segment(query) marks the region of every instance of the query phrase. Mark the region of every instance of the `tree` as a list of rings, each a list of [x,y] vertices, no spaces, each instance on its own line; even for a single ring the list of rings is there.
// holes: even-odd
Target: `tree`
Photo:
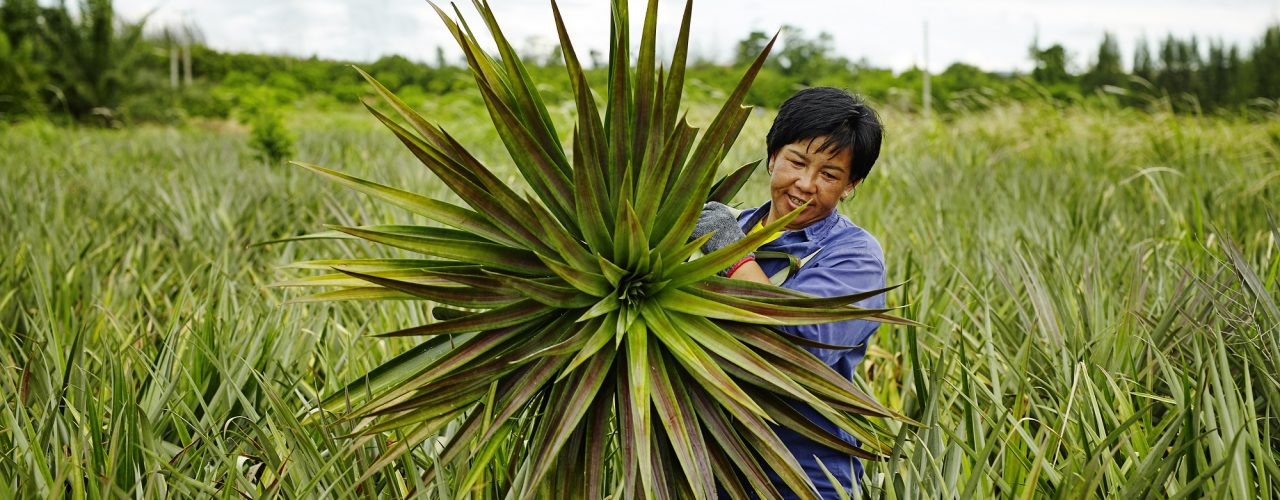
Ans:
[[[81,119],[96,115],[101,119],[113,121],[112,114],[132,80],[134,67],[142,55],[141,44],[144,21],[130,23],[117,20],[111,0],[85,0],[80,3],[76,15],[72,15],[65,2],[61,1],[54,7],[44,9],[42,13],[43,26],[41,40],[47,44],[50,57],[48,65],[52,85],[57,88],[66,109],[72,116]]]
[[[802,29],[791,26],[784,26],[781,31],[782,35],[782,48],[774,60],[774,65],[785,75],[792,78],[802,85],[809,86],[831,73],[848,73],[846,60],[833,55],[834,47],[834,39],[830,33],[822,32],[815,38],[806,38]],[[740,44],[741,50],[752,47],[758,43],[763,33],[755,32]]]
[[[11,45],[18,46],[30,40],[34,40],[40,36],[41,24],[40,25],[41,8],[36,0],[6,0],[0,3],[0,32],[4,33]]]
[[[1125,76],[1121,63],[1121,57],[1118,45],[1113,35],[1107,31],[1104,36],[1097,53],[1093,66],[1082,76],[1081,83],[1083,92],[1093,92],[1105,86],[1121,86],[1124,82]]]
[[[1227,101],[1232,104],[1238,104],[1242,103],[1249,97],[1253,95],[1252,88],[1252,84],[1240,55],[1239,49],[1236,45],[1232,44],[1227,55],[1227,61],[1228,73],[1231,78],[1229,91]]]
[[[1031,56],[1035,65],[1031,77],[1037,82],[1049,86],[1069,82],[1071,77],[1067,70],[1067,55],[1064,47],[1058,43],[1042,50],[1033,46],[1031,50]]]
[[[0,121],[21,117],[42,114],[46,109],[39,90],[47,84],[47,72],[40,60],[45,59],[41,50],[44,44],[39,44],[39,22],[40,8],[35,0],[7,0],[0,4]]]
[[[1255,88],[1257,95],[1274,99],[1280,99],[1280,24],[1268,28],[1259,42],[1254,48],[1251,59],[1255,78]]]
[[[1202,105],[1212,108],[1237,104],[1234,90],[1240,79],[1238,72],[1238,60],[1234,60],[1232,56],[1235,51],[1234,45],[1228,48],[1221,39],[1210,41],[1207,61],[1203,69],[1201,80],[1204,86],[1201,98]]]
[[[769,35],[761,31],[752,31],[743,39],[736,43],[733,61],[734,66],[740,67],[749,65],[768,43],[770,39]]]
[[[395,88],[412,84],[424,86],[429,78],[426,78],[427,68],[423,65],[414,62],[403,56],[397,55],[388,55],[380,58],[368,67],[370,72],[389,86]]]
[[[1153,82],[1155,78],[1155,70],[1153,60],[1150,52],[1149,45],[1145,37],[1140,37],[1137,42],[1134,50],[1132,70],[1133,76],[1140,78],[1149,83]]]

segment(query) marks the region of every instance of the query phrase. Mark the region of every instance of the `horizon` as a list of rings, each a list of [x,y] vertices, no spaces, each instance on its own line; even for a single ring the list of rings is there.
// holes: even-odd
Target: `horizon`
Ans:
[[[1187,0],[1162,3],[1151,0],[1134,0],[1121,5],[1095,0],[1082,3],[1054,0],[1027,5],[1009,0],[979,0],[958,5],[934,0],[921,0],[878,6],[875,17],[853,15],[860,7],[850,3],[808,2],[820,14],[779,7],[779,3],[763,1],[698,0],[693,7],[689,56],[722,63],[731,59],[734,46],[752,31],[772,33],[786,25],[798,27],[809,40],[828,32],[832,37],[832,53],[854,61],[899,72],[924,65],[924,23],[929,29],[929,72],[938,73],[958,61],[992,73],[1025,73],[1032,68],[1029,49],[1035,41],[1042,47],[1060,44],[1069,52],[1072,71],[1088,68],[1106,31],[1118,40],[1126,70],[1131,65],[1134,43],[1142,36],[1155,48],[1169,33],[1180,38],[1195,36],[1206,48],[1208,40],[1221,40],[1247,53],[1270,25],[1280,23],[1280,1],[1226,1],[1210,10]],[[440,46],[450,64],[457,64],[462,55],[431,7],[426,2],[379,0],[363,2],[363,10],[351,0],[284,1],[262,6],[238,0],[210,3],[187,0],[116,0],[116,10],[134,21],[149,13],[148,31],[188,24],[196,26],[207,46],[221,51],[277,54],[368,63],[384,56],[399,55],[418,62],[434,62]],[[510,41],[522,52],[548,53],[557,43],[549,1],[492,0],[490,4]],[[607,3],[584,0],[565,0],[558,3],[580,58],[585,60],[590,49],[607,52],[608,24],[598,20],[608,18]],[[685,3],[661,1],[658,21],[659,53],[670,53]],[[632,0],[632,38],[638,38],[643,3]],[[840,31],[834,21],[844,17],[876,20],[846,24]],[[479,19],[470,4],[458,6],[469,20]],[[851,34],[865,30],[866,38]],[[514,19],[533,19],[522,24]]]

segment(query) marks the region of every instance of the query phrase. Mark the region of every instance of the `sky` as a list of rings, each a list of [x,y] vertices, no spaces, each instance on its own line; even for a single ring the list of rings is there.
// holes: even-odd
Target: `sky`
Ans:
[[[1078,70],[1093,58],[1104,32],[1115,34],[1127,61],[1135,40],[1145,35],[1153,44],[1167,34],[1222,40],[1247,48],[1254,45],[1268,25],[1280,24],[1280,0],[881,0],[877,1],[755,0],[697,0],[694,4],[690,51],[705,58],[728,60],[737,41],[753,31],[774,32],[784,25],[799,27],[809,38],[825,31],[833,36],[835,52],[848,58],[899,71],[925,63],[924,31],[928,25],[928,68],[938,73],[954,62],[965,62],[989,71],[1029,71],[1028,46],[1037,38],[1042,46],[1059,43],[1066,47]],[[149,13],[148,26],[156,27],[186,23],[198,26],[207,44],[221,50],[287,54],[370,62],[384,55],[399,54],[418,61],[434,63],[439,46],[450,61],[457,61],[461,54],[432,7],[422,0],[116,0],[116,8],[126,17],[136,19]],[[489,0],[505,33],[516,48],[549,52],[556,38],[549,0]],[[590,47],[606,53],[609,13],[607,0],[559,0],[559,5],[579,56],[585,59]],[[684,1],[659,0],[659,49],[670,53],[684,6]],[[645,2],[631,0],[633,34],[639,31]],[[470,2],[458,2],[464,15],[480,23]]]

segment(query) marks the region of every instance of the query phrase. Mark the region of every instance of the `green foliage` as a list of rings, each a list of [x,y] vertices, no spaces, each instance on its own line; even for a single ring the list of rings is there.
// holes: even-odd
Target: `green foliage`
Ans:
[[[40,44],[39,19],[40,8],[35,0],[6,0],[0,3],[0,121],[11,121],[17,118],[41,115],[45,110],[45,105],[39,94],[40,90],[47,82],[47,75],[40,61],[41,54],[37,48]]]
[[[1103,40],[1099,46],[1093,65],[1081,78],[1081,88],[1083,92],[1090,93],[1102,90],[1107,87],[1113,87],[1118,88],[1124,85],[1126,80],[1121,61],[1121,56],[1117,41],[1110,32],[1104,34]]]
[[[1275,99],[1280,99],[1280,25],[1275,25],[1268,28],[1255,48],[1252,53],[1252,59],[1253,73],[1256,79],[1255,90],[1259,96]]]
[[[902,428],[899,459],[868,465],[862,498],[978,498],[1029,497],[1275,498],[1280,412],[1273,317],[1268,310],[1280,294],[1280,245],[1267,213],[1280,214],[1280,124],[1213,115],[1191,116],[1032,101],[999,103],[988,111],[952,113],[942,124],[891,108],[882,111],[890,136],[875,174],[840,209],[881,239],[891,282],[913,279],[886,298],[928,328],[881,325],[859,370],[867,392],[929,426]],[[0,131],[0,294],[0,496],[378,498],[484,495],[422,484],[421,474],[438,464],[440,447],[420,446],[360,485],[356,480],[389,444],[375,439],[354,448],[334,437],[354,432],[350,421],[301,426],[295,416],[423,339],[367,337],[431,315],[431,307],[416,301],[341,302],[283,307],[270,283],[298,273],[274,268],[291,261],[332,257],[335,246],[297,243],[263,248],[248,244],[295,235],[299,226],[403,224],[411,215],[397,207],[348,195],[301,169],[268,168],[246,157],[244,132],[211,123],[105,130],[28,121]],[[450,191],[368,115],[343,109],[293,115],[299,156],[439,199],[453,199]],[[496,132],[475,120],[485,112],[470,101],[452,96],[425,109],[498,176],[525,188]],[[772,114],[752,115],[723,164],[735,166],[760,157]],[[351,259],[387,257],[386,248],[338,240]],[[767,182],[756,175],[737,197],[748,204],[767,200]],[[708,122],[717,109],[690,100],[690,119]],[[576,116],[549,110],[558,130],[571,130]],[[621,471],[602,468],[608,486],[617,486]],[[493,463],[505,463],[512,450],[498,449]],[[455,425],[439,445],[459,435]]]
[[[56,89],[58,101],[72,117],[109,123],[115,121],[114,112],[131,84],[130,75],[140,57],[143,22],[129,23],[118,21],[110,0],[83,0],[73,16],[64,1],[42,12],[42,42],[47,45],[49,58],[45,63],[50,76],[50,82]]]
[[[94,123],[119,124],[140,121],[173,121],[193,117],[226,117],[239,107],[239,92],[257,87],[274,89],[276,105],[293,104],[327,109],[356,103],[371,94],[349,68],[350,62],[288,56],[221,52],[197,43],[190,45],[194,81],[176,90],[165,84],[173,40],[164,36],[142,37],[140,23],[121,22],[111,10],[111,0],[87,0],[76,10],[62,2],[43,8],[34,0],[0,0],[0,31],[8,43],[0,43],[0,118],[7,121],[49,114]],[[1167,36],[1152,49],[1144,38],[1137,41],[1129,74],[1121,69],[1116,39],[1107,33],[1089,65],[1076,75],[1070,55],[1058,45],[1030,52],[1036,69],[1027,75],[969,71],[975,67],[958,62],[950,66],[958,72],[933,75],[935,111],[945,113],[984,108],[999,102],[1050,99],[1060,101],[1090,100],[1148,109],[1171,108],[1179,112],[1267,112],[1276,106],[1280,66],[1280,27],[1272,26],[1252,46],[1240,47],[1209,40],[1206,52],[1198,41]],[[746,98],[746,103],[773,107],[799,88],[824,85],[845,88],[905,110],[920,110],[922,75],[917,68],[895,73],[834,54],[834,37],[828,33],[809,34],[797,27],[783,26],[779,45]],[[474,83],[464,67],[452,66],[439,49],[431,65],[391,54],[364,66],[369,72],[393,88],[421,88],[424,101],[452,95],[479,101],[470,91]],[[729,87],[770,36],[757,30],[736,43],[728,69],[708,61],[692,61],[686,75],[692,97],[714,99],[723,88]],[[548,103],[571,103],[573,89],[561,68],[560,47],[531,49],[525,67]],[[596,93],[607,92],[607,60],[594,50],[584,73]]]
[[[1030,75],[1031,79],[1043,90],[1047,97],[1057,100],[1073,100],[1078,94],[1078,86],[1074,77],[1068,70],[1068,56],[1064,47],[1059,44],[1054,44],[1042,49],[1037,46],[1031,46],[1030,53],[1034,66]]]
[[[0,121],[11,121],[17,118],[40,115],[45,109],[39,97],[40,84],[44,79],[41,67],[35,64],[33,39],[25,39],[16,45],[11,42],[7,34],[0,32]]]
[[[279,109],[268,105],[262,105],[249,113],[248,123],[251,128],[250,135],[250,145],[256,158],[266,163],[278,165],[294,155],[294,135],[284,124],[283,116]]]
[[[503,494],[598,498],[620,485],[626,496],[715,498],[718,482],[733,491],[778,496],[765,471],[773,472],[803,498],[815,498],[813,483],[770,426],[774,423],[868,460],[887,454],[889,437],[875,417],[898,417],[802,348],[803,341],[768,326],[825,323],[861,318],[909,325],[880,311],[848,305],[885,290],[827,298],[715,276],[793,219],[799,210],[721,250],[689,260],[703,240],[686,242],[707,197],[729,202],[756,162],[747,163],[735,176],[716,182],[717,171],[752,110],[741,105],[773,42],[764,47],[701,137],[680,117],[691,5],[687,5],[669,73],[656,68],[656,0],[647,7],[638,58],[632,69],[627,2],[614,1],[608,87],[603,118],[555,6],[557,26],[577,115],[572,144],[563,144],[542,95],[485,4],[476,4],[501,57],[486,55],[464,22],[439,14],[464,51],[493,124],[530,193],[522,196],[441,128],[427,120],[371,76],[365,76],[407,128],[370,106],[369,110],[467,206],[457,205],[311,165],[302,166],[358,191],[446,226],[337,226],[336,232],[304,237],[353,237],[410,251],[426,258],[309,262],[338,272],[295,280],[291,284],[342,288],[299,299],[305,301],[368,299],[426,300],[436,303],[438,321],[390,332],[385,337],[428,336],[427,340],[324,400],[320,409],[362,423],[365,440],[394,431],[401,437],[362,475],[371,477],[415,448],[461,424],[436,466],[455,473],[436,481],[460,492],[476,486]],[[805,403],[864,444],[859,449],[798,416],[785,400]]]

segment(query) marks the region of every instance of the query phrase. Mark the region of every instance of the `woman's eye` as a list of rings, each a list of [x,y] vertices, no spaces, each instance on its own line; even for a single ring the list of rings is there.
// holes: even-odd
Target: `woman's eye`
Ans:
[[[835,180],[836,176],[835,175],[828,172],[823,172],[823,177],[828,180]]]

